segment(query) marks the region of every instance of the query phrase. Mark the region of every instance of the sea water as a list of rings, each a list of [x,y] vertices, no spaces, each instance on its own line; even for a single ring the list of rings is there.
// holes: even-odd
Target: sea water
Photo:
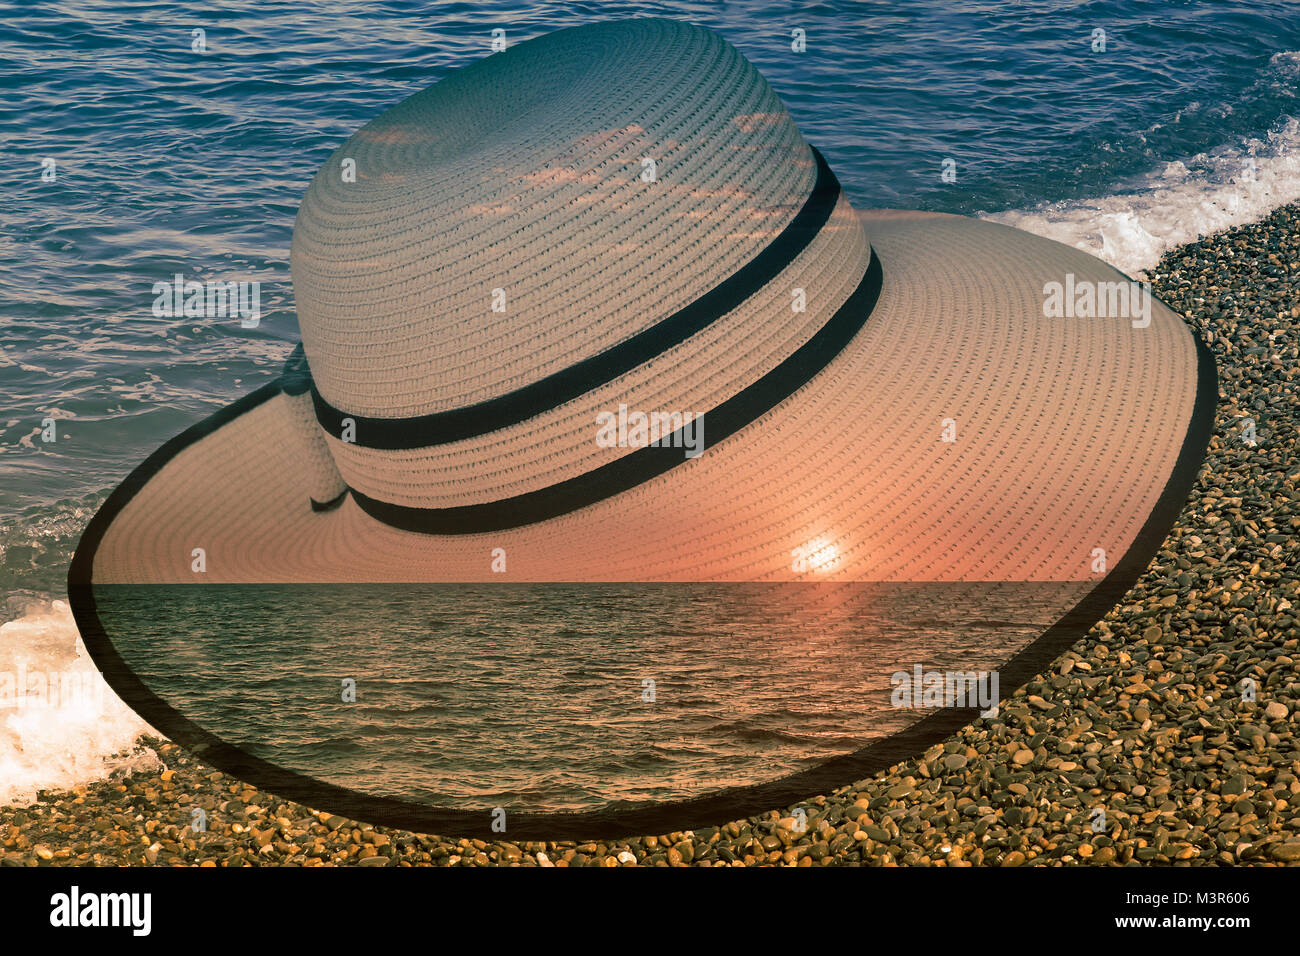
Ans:
[[[944,701],[911,693],[915,672],[988,675],[1078,603],[1091,584],[1017,583],[950,584],[506,584],[98,586],[95,590],[98,614],[126,665],[163,701],[242,752],[327,783],[437,807],[548,812],[607,809],[692,797],[727,787],[765,783],[858,749],[910,724]]]

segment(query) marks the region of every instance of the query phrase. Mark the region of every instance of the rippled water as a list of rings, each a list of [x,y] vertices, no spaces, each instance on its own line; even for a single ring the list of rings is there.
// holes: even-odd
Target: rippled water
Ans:
[[[806,134],[827,155],[856,206],[924,208],[994,216],[1094,250],[1129,272],[1147,267],[1168,244],[1251,217],[1300,194],[1300,130],[1296,123],[1300,62],[1300,6],[1291,0],[1005,0],[784,3],[561,3],[227,2],[214,9],[160,0],[24,3],[0,3],[0,320],[0,591],[14,620],[40,620],[62,591],[67,562],[85,523],[109,490],[163,440],[273,377],[297,336],[287,259],[293,217],[308,180],[337,144],[380,111],[488,52],[490,30],[503,27],[511,42],[594,19],[649,14],[689,19],[720,30],[768,76]],[[180,271],[190,277],[261,281],[263,318],[255,330],[230,321],[160,319],[151,315],[152,285]],[[10,729],[0,745],[16,754],[32,732]],[[807,32],[808,51],[792,53],[789,34],[796,26]],[[190,50],[195,28],[206,30],[207,53]],[[57,442],[40,437],[46,418],[57,419]],[[940,178],[945,158],[955,163],[955,182]],[[1096,29],[1106,31],[1105,52],[1091,49]],[[57,179],[42,179],[43,160],[54,160]],[[1241,183],[1246,162],[1255,164],[1254,185]],[[75,630],[62,636],[72,654]]]
[[[500,806],[536,812],[600,809],[695,796],[730,786],[764,783],[855,749],[911,723],[925,712],[891,706],[892,674],[915,668],[991,672],[1078,602],[1089,584],[1014,584],[838,585],[529,584],[421,585],[97,586],[99,617],[122,657],[155,694],[222,740],[281,767],[357,790],[460,810]],[[355,680],[355,702],[343,701],[343,680]]]

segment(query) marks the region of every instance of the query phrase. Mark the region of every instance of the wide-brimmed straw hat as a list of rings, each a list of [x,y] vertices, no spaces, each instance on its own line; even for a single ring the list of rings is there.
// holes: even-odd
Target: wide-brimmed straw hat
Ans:
[[[281,377],[167,443],[121,485],[94,520],[75,558],[69,586],[87,643],[117,690],[164,732],[207,743],[211,760],[320,805],[323,799],[406,824],[443,821],[327,790],[236,757],[153,695],[123,664],[95,611],[94,585],[167,583],[486,581],[1096,581],[1101,585],[1067,630],[1089,625],[1127,588],[1167,531],[1202,459],[1216,392],[1212,360],[1178,316],[1113,268],[1081,251],[993,223],[933,213],[855,213],[824,155],[806,141],[762,75],[713,31],[650,18],[563,30],[488,56],[386,111],[343,144],[311,182],[294,227],[291,262],[301,339]],[[693,814],[753,808],[830,780],[805,777],[779,788],[694,806]]]

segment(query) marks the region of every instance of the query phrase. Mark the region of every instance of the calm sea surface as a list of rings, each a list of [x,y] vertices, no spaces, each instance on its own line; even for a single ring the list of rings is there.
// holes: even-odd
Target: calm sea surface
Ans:
[[[906,726],[925,712],[891,706],[891,675],[902,669],[993,670],[1080,600],[1089,585],[1019,584],[423,585],[97,586],[99,615],[121,656],[155,694],[224,741],[285,768],[353,789],[445,807],[472,809],[497,806],[539,812],[606,809],[698,795],[727,786],[767,782],[849,751]],[[355,681],[355,702],[343,701],[343,681]]]

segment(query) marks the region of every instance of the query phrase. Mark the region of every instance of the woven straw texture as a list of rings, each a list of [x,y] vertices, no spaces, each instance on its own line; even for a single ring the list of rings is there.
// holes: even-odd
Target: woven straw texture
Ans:
[[[700,297],[755,256],[797,213],[816,179],[812,154],[770,86],[736,50],[711,31],[666,20],[645,19],[559,31],[491,55],[393,107],[348,140],[317,174],[301,204],[293,236],[291,266],[303,341],[317,387],[330,404],[350,414],[384,418],[408,417],[470,405],[512,391],[622,342]],[[645,158],[655,162],[655,182],[642,181]],[[344,159],[355,161],[356,182],[344,181]],[[505,292],[505,312],[492,311],[495,289]]]

